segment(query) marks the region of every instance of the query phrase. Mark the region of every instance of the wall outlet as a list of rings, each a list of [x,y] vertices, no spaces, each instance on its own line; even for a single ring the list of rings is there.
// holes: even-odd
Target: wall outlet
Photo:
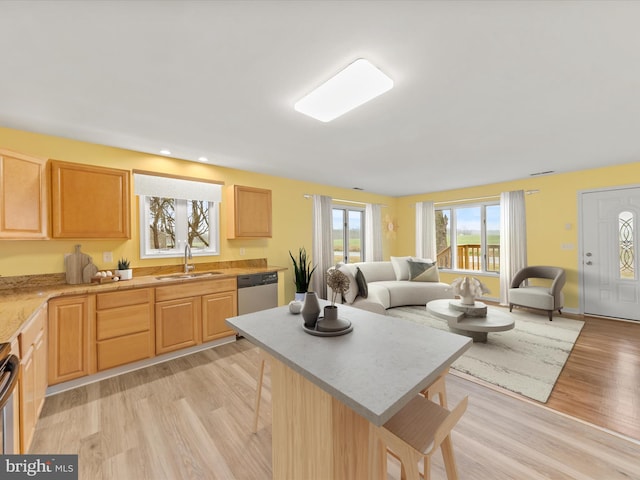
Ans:
[[[244,256],[246,252],[245,248],[240,248],[239,253],[242,256]]]
[[[574,250],[574,244],[572,243],[564,243],[561,245],[561,249],[564,250]]]
[[[109,263],[113,262],[113,257],[112,252],[103,252],[103,263]]]

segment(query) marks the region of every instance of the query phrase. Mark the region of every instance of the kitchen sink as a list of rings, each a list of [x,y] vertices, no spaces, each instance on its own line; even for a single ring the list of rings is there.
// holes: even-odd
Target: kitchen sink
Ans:
[[[222,274],[222,272],[216,271],[211,271],[209,272],[187,273],[188,274],[183,273],[160,276],[156,277],[157,280],[169,280],[186,279],[199,278],[211,276],[218,275]]]

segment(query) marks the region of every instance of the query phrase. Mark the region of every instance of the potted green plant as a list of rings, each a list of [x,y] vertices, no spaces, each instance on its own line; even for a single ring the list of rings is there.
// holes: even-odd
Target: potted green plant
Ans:
[[[121,258],[118,262],[118,269],[116,270],[116,274],[120,280],[128,280],[132,278],[132,270],[130,267],[130,262],[125,258]]]
[[[308,258],[305,248],[303,247],[299,249],[297,260],[292,254],[290,250],[289,253],[293,263],[294,269],[294,281],[296,288],[296,294],[295,299],[299,301],[304,301],[304,295],[309,290],[309,286],[311,279],[311,277],[317,266],[312,266],[311,262]]]

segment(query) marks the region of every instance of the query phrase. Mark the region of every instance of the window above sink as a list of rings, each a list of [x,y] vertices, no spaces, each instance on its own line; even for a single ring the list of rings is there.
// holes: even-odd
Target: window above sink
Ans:
[[[219,255],[219,237],[220,233],[219,214],[222,187],[219,183],[144,173],[134,171],[135,192],[140,198],[140,258],[157,258],[180,257],[184,255],[185,245],[189,245],[193,256],[206,256]]]

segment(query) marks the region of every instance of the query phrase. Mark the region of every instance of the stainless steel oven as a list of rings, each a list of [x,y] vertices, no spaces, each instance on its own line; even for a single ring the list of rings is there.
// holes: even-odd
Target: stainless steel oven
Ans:
[[[14,440],[13,434],[15,422],[13,403],[13,396],[15,388],[17,384],[20,366],[18,358],[14,355],[10,354],[11,346],[9,343],[0,343],[0,434],[1,450],[2,454],[11,454],[18,453]]]

